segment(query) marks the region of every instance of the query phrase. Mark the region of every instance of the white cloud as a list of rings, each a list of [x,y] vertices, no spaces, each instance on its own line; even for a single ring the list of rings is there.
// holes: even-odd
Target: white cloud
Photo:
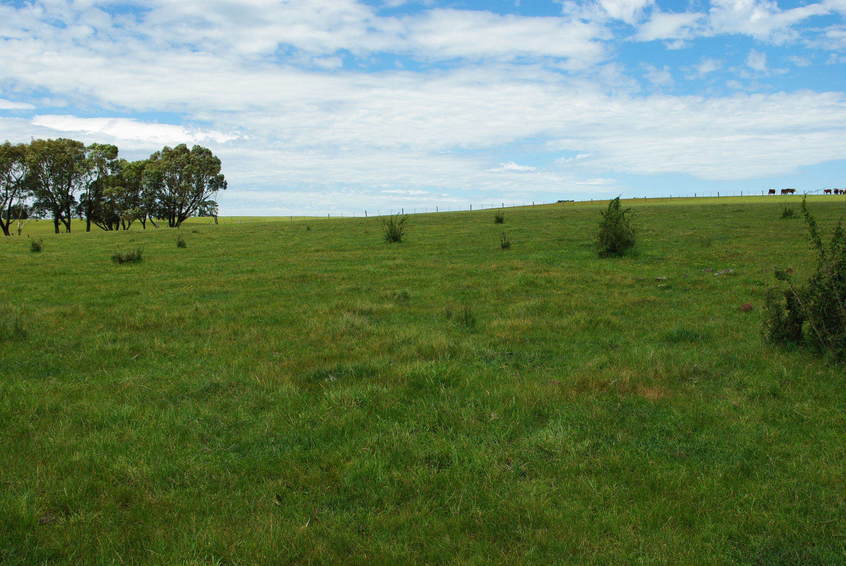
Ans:
[[[749,51],[746,60],[746,65],[753,70],[760,72],[767,72],[767,58],[766,54],[753,49]]]
[[[694,13],[669,13],[654,11],[649,20],[640,26],[635,38],[640,41],[646,41],[672,39],[688,39],[699,33],[704,18],[704,14]]]
[[[182,126],[153,123],[147,123],[125,118],[81,118],[69,115],[37,115],[32,120],[32,124],[38,126],[61,132],[71,132],[107,136],[116,140],[139,141],[154,145],[177,144],[181,143],[192,144],[213,142],[219,144],[237,139],[239,135],[225,134],[215,131],[194,130],[190,131]]]
[[[499,170],[503,171],[522,172],[532,172],[537,170],[537,168],[532,166],[522,165],[516,163],[512,161],[508,161],[500,164],[498,169],[493,169],[494,171]]]
[[[618,19],[630,24],[636,23],[640,18],[644,10],[649,6],[653,5],[655,0],[599,0],[600,5],[611,18]]]
[[[711,0],[711,8],[709,12],[710,27],[713,34],[736,33],[745,34],[761,40],[780,42],[794,38],[797,33],[790,28],[794,25],[813,16],[826,14],[830,11],[824,4],[816,3],[785,10],[781,10],[776,2],[771,0]]]
[[[0,98],[0,110],[30,110],[35,108],[33,104],[25,103],[15,102]]]
[[[674,81],[669,67],[665,65],[660,68],[649,64],[644,64],[645,73],[644,74],[645,78],[653,85],[661,87],[668,87],[673,85]]]
[[[800,34],[793,28],[811,17],[829,14],[834,9],[834,4],[845,0],[830,0],[782,10],[774,0],[711,0],[710,7],[707,13],[688,12],[668,13],[657,10],[653,11],[649,20],[640,26],[634,39],[641,41],[664,40],[687,40],[697,37],[711,37],[723,34],[741,34],[750,36],[758,40],[779,43],[797,39]]]
[[[806,57],[798,56],[788,56],[788,60],[794,65],[798,67],[806,67],[811,65],[812,61]]]
[[[699,77],[703,77],[707,75],[720,69],[722,64],[719,60],[711,58],[703,58],[697,66],[695,67],[696,73]]]
[[[578,67],[604,58],[605,49],[598,40],[608,36],[598,24],[560,17],[524,17],[494,14],[489,12],[453,10],[432,10],[419,17],[409,18],[405,21],[407,47],[399,46],[401,50],[409,49],[425,58],[433,59],[462,57],[481,58],[511,58],[523,56],[571,58]]]

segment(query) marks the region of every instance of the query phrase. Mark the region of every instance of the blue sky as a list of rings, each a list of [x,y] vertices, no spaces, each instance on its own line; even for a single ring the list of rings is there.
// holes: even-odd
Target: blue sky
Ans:
[[[223,214],[354,214],[369,211],[412,210],[623,196],[758,193],[771,187],[793,186],[811,192],[827,187],[846,187],[846,0],[795,2],[744,0],[673,2],[641,0],[473,0],[459,1],[411,0],[197,0],[132,2],[47,0],[0,2],[0,138],[18,142],[41,137],[66,137],[117,144],[126,159],[142,158],[165,145],[200,143],[221,157],[230,188],[219,197]]]

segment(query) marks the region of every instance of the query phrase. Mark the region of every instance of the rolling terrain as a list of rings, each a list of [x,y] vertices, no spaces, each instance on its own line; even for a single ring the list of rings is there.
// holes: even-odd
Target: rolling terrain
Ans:
[[[494,224],[492,210],[410,216],[406,242],[386,245],[379,218],[187,222],[180,231],[188,247],[176,247],[177,229],[49,235],[49,222],[29,222],[24,233],[43,240],[43,252],[32,254],[27,237],[0,239],[0,261],[5,268],[0,301],[0,564],[553,564],[846,564],[846,380],[844,368],[802,350],[776,348],[761,341],[762,305],[775,268],[794,268],[801,279],[815,267],[804,222],[780,217],[786,202],[798,210],[799,197],[631,200],[638,241],[635,253],[620,259],[598,259],[593,242],[602,202],[505,209],[505,224]],[[846,211],[843,197],[815,197],[807,202],[827,235]],[[142,263],[115,265],[110,255],[142,247]],[[502,231],[513,241],[510,249],[499,248]]]

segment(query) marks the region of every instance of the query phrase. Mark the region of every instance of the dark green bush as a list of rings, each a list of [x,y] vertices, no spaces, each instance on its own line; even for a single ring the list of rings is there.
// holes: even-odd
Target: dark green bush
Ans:
[[[389,243],[401,243],[405,235],[406,225],[408,218],[406,215],[392,215],[383,220],[383,225],[385,241]]]
[[[782,211],[781,218],[784,219],[791,219],[798,217],[794,208],[787,206],[785,206]]]
[[[177,240],[176,244],[177,248],[186,248],[187,244],[181,234],[180,234],[177,239]]]
[[[131,263],[137,263],[142,261],[142,256],[143,250],[139,248],[128,252],[118,253],[111,256],[112,261],[118,264]]]
[[[846,232],[840,222],[835,228],[829,246],[824,244],[816,222],[803,199],[802,212],[809,230],[809,235],[813,248],[817,254],[816,270],[804,284],[794,282],[791,271],[776,271],[776,278],[786,285],[769,291],[766,303],[766,314],[763,331],[767,340],[776,343],[790,343],[806,345],[820,352],[829,354],[840,360],[846,359]]]
[[[504,223],[505,217],[504,212],[499,211],[495,213],[494,217],[494,221],[496,224],[500,224]]]
[[[603,212],[598,235],[598,247],[600,257],[621,256],[635,245],[635,233],[628,215],[632,209],[622,209],[619,196],[609,202],[607,210]]]
[[[30,251],[33,253],[38,253],[42,251],[43,251],[43,241],[39,239],[40,240],[36,240],[32,239],[30,245]]]
[[[772,288],[767,291],[765,303],[764,333],[767,339],[774,343],[798,343],[802,341],[803,317],[800,310],[796,295],[792,290],[785,290]]]
[[[502,249],[510,249],[512,243],[509,237],[505,231],[501,235],[500,240],[500,244]]]

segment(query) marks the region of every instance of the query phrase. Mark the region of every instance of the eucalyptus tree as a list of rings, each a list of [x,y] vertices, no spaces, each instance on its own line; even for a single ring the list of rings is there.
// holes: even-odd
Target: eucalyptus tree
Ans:
[[[19,217],[26,209],[24,201],[28,194],[27,182],[27,146],[23,144],[12,144],[8,141],[0,146],[0,228],[5,236],[9,236],[11,222]]]
[[[208,149],[197,144],[189,150],[185,143],[172,148],[166,147],[150,156],[147,167],[151,170],[145,176],[153,185],[157,194],[157,209],[154,215],[166,219],[170,227],[178,227],[185,220],[207,204],[219,190],[225,190],[227,185],[224,175],[220,173],[221,161]]]
[[[110,165],[111,171],[109,175],[102,177],[92,216],[94,223],[103,230],[112,231],[121,229],[126,230],[137,220],[141,220],[144,214],[142,208],[142,178],[144,162],[130,162],[120,158]]]
[[[77,203],[76,195],[85,189],[88,170],[85,145],[81,142],[64,138],[59,139],[35,140],[31,142],[27,158],[28,177],[35,199],[35,207],[52,215],[55,233],[59,233],[60,225],[64,225],[66,232],[71,232],[73,211]]]
[[[80,214],[86,218],[86,231],[90,231],[93,222],[102,228],[104,197],[106,191],[112,188],[117,171],[118,161],[118,149],[115,145],[94,143],[85,148],[84,177],[84,189],[80,196]]]

